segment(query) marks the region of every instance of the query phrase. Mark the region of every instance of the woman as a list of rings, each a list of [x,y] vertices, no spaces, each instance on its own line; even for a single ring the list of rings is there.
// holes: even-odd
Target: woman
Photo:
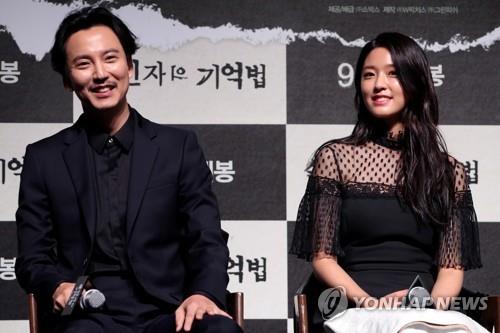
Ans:
[[[310,175],[306,191],[299,208],[291,252],[304,259],[311,260],[316,277],[330,287],[344,286],[348,300],[363,306],[372,306],[403,297],[418,274],[434,299],[457,296],[461,290],[464,270],[481,267],[477,223],[464,166],[448,154],[444,141],[438,130],[438,105],[428,61],[422,49],[410,38],[398,33],[382,33],[364,46],[358,59],[355,75],[355,102],[358,118],[352,134],[346,138],[329,141],[318,148],[309,167]],[[448,304],[438,301],[437,308],[445,308]]]

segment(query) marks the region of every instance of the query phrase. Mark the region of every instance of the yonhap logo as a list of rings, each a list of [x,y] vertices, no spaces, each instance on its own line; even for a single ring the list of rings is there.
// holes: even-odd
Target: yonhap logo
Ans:
[[[331,318],[347,309],[348,302],[346,296],[345,287],[340,286],[336,288],[329,288],[323,291],[320,295],[318,301],[318,307],[324,320],[330,319]]]

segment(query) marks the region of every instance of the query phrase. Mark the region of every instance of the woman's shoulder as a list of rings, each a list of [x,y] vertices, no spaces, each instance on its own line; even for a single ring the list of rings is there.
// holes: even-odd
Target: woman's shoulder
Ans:
[[[450,155],[447,156],[447,157],[453,171],[454,176],[455,190],[456,192],[460,192],[466,190],[468,186],[468,176],[466,166],[460,161],[454,157]]]
[[[464,178],[465,178],[466,174],[466,168],[465,164],[460,161],[453,156],[448,154],[447,156],[452,170],[453,170],[455,177]]]
[[[454,169],[464,169],[465,167],[463,163],[453,156],[449,154],[446,156],[448,157],[448,161]]]
[[[317,148],[309,165],[309,172],[314,176],[318,176],[332,178],[339,180],[342,178],[341,175],[346,169],[346,163],[354,159],[355,150],[354,152],[355,143],[351,142],[351,137],[349,137],[334,139],[327,141]]]
[[[355,146],[351,136],[347,136],[347,137],[332,139],[321,144],[316,150],[314,156],[318,156],[322,154],[334,154],[336,155],[340,153],[346,153],[350,150]]]

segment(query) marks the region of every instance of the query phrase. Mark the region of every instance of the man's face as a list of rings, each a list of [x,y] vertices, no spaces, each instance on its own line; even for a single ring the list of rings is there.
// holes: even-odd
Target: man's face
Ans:
[[[67,73],[65,85],[75,91],[85,110],[119,111],[127,106],[126,95],[129,85],[129,79],[132,75],[132,64],[128,61],[123,48],[117,36],[108,26],[98,25],[87,29],[81,30],[71,35],[65,43]]]

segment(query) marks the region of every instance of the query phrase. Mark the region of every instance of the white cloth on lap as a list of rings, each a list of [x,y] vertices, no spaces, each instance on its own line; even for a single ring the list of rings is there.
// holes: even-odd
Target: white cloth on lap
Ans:
[[[333,333],[429,333],[489,333],[486,329],[469,317],[457,311],[446,311],[431,309],[374,309],[370,310],[366,309],[353,308],[345,311],[328,320],[324,323],[325,331]]]

